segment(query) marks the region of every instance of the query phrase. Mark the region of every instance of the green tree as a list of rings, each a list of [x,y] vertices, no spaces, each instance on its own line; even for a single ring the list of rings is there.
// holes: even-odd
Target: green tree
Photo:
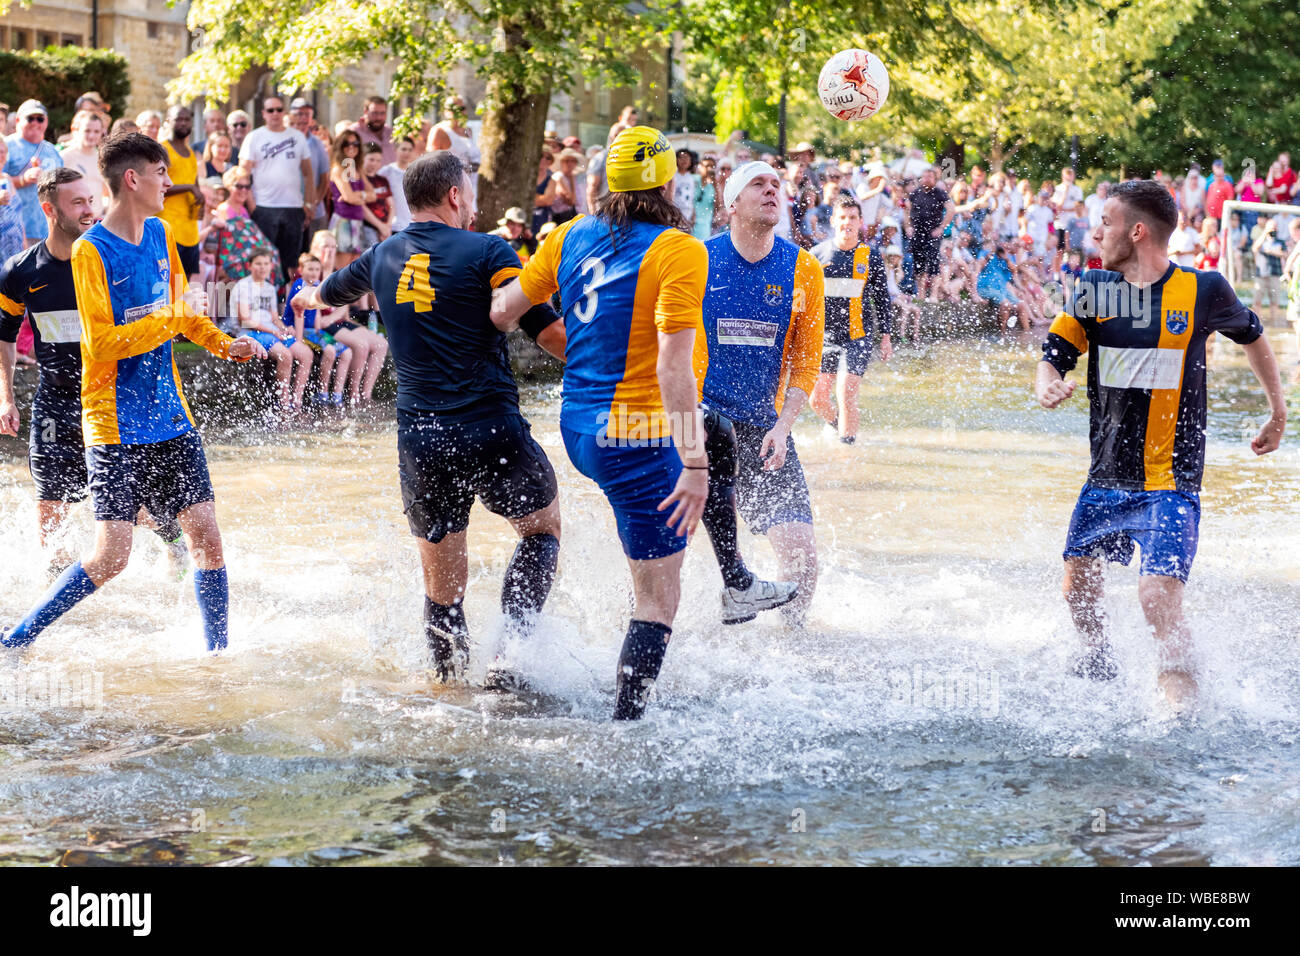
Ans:
[[[125,103],[130,88],[126,59],[115,51],[73,47],[51,47],[29,52],[0,51],[0,100],[15,108],[26,99],[37,99],[46,105],[51,113],[46,135],[51,139],[70,128],[76,98],[88,90],[98,91],[110,104]]]
[[[398,119],[399,126],[410,131],[422,116],[439,113],[447,71],[458,62],[470,63],[487,82],[481,143],[483,158],[479,173],[479,223],[486,229],[511,205],[530,207],[552,89],[567,88],[576,76],[599,77],[615,85],[630,85],[637,77],[628,55],[640,47],[663,43],[656,33],[656,18],[643,6],[616,0],[328,0],[192,0],[188,27],[201,36],[194,52],[181,63],[181,76],[169,85],[169,94],[178,101],[229,88],[252,66],[269,65],[284,89],[328,87],[339,68],[360,62],[373,51],[380,51],[397,66],[389,98],[413,97],[415,105]]]
[[[1155,168],[1182,170],[1194,159],[1206,167],[1216,155],[1228,158],[1230,174],[1240,177],[1243,167],[1253,159],[1262,175],[1277,152],[1293,143],[1300,125],[1300,45],[1295,42],[1300,26],[1300,8],[1267,0],[1234,0],[1229,4],[1207,4],[1183,25],[1172,42],[1156,51],[1147,64],[1151,76],[1140,92],[1157,105],[1123,135],[1106,137],[1102,151],[1109,165],[1124,163],[1146,174]]]

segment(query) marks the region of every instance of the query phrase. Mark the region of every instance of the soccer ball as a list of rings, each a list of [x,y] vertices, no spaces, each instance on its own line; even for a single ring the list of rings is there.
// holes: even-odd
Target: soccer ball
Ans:
[[[877,56],[860,49],[848,49],[835,54],[824,65],[818,78],[818,93],[825,108],[838,119],[849,121],[871,118],[884,104],[889,94],[889,77],[885,65]]]

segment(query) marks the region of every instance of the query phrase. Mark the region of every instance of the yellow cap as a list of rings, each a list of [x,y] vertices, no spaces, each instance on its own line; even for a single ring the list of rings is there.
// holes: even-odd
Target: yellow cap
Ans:
[[[644,126],[635,126],[621,132],[609,147],[606,163],[606,176],[610,192],[623,192],[645,190],[660,187],[672,180],[676,170],[675,154],[670,144],[659,130]]]

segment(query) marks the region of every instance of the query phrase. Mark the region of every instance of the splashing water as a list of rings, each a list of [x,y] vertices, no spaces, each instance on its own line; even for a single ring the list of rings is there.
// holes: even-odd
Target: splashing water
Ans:
[[[565,527],[557,586],[535,633],[525,640],[503,636],[497,598],[514,539],[505,522],[476,507],[470,525],[471,577],[466,607],[474,639],[470,686],[439,687],[425,668],[419,571],[398,498],[394,424],[208,447],[232,588],[230,652],[205,659],[191,588],[164,580],[165,559],[142,531],[129,570],[50,629],[29,652],[0,659],[0,861],[244,863],[543,862],[1157,863],[1300,864],[1300,669],[1294,608],[1300,573],[1300,457],[1294,444],[1258,460],[1245,444],[1265,405],[1239,351],[1221,346],[1214,361],[1200,553],[1185,598],[1203,674],[1200,708],[1175,719],[1155,690],[1155,648],[1138,609],[1134,568],[1108,571],[1106,606],[1122,674],[1098,686],[1065,675],[1076,644],[1060,594],[1060,552],[1071,507],[1087,470],[1087,409],[1080,395],[1054,414],[1036,408],[1029,388],[1035,345],[967,341],[940,344],[870,369],[862,391],[863,435],[849,448],[806,414],[795,433],[814,498],[822,575],[807,631],[787,632],[774,614],[732,629],[719,625],[717,568],[703,539],[691,546],[671,649],[645,722],[611,723],[614,667],[630,607],[630,582],[604,498],[569,465],[558,437],[555,388],[529,387],[523,405],[559,474]],[[0,460],[0,621],[14,621],[45,588],[30,481],[19,459]],[[475,687],[499,650],[536,689],[514,697]],[[776,573],[769,545],[745,536],[746,555],[761,574]],[[81,507],[67,538],[79,548],[89,541],[90,517]]]

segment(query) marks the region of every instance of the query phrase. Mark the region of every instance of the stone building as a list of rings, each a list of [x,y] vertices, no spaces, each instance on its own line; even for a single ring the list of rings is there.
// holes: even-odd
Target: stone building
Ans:
[[[36,0],[27,8],[12,0],[8,14],[0,18],[0,49],[31,50],[53,45],[95,46],[114,49],[126,57],[131,90],[126,104],[112,103],[114,118],[167,106],[166,82],[177,74],[177,64],[191,51],[191,36],[186,27],[188,0],[179,0],[172,8],[163,0]],[[553,95],[548,123],[562,136],[578,135],[585,144],[603,143],[606,132],[625,104],[638,105],[643,122],[656,125],[665,123],[668,102],[665,55],[639,51],[632,58],[643,73],[637,89],[610,88],[578,78],[569,94]],[[304,96],[316,104],[318,120],[331,127],[341,119],[357,120],[367,95],[388,93],[394,70],[379,51],[357,64],[344,69],[337,78],[351,85],[353,92],[280,91]],[[222,99],[213,95],[190,104],[198,111],[208,105],[225,109],[244,108],[260,123],[259,104],[274,82],[269,69],[250,70]],[[483,96],[485,84],[467,65],[452,70],[447,86],[460,92],[474,108]]]

